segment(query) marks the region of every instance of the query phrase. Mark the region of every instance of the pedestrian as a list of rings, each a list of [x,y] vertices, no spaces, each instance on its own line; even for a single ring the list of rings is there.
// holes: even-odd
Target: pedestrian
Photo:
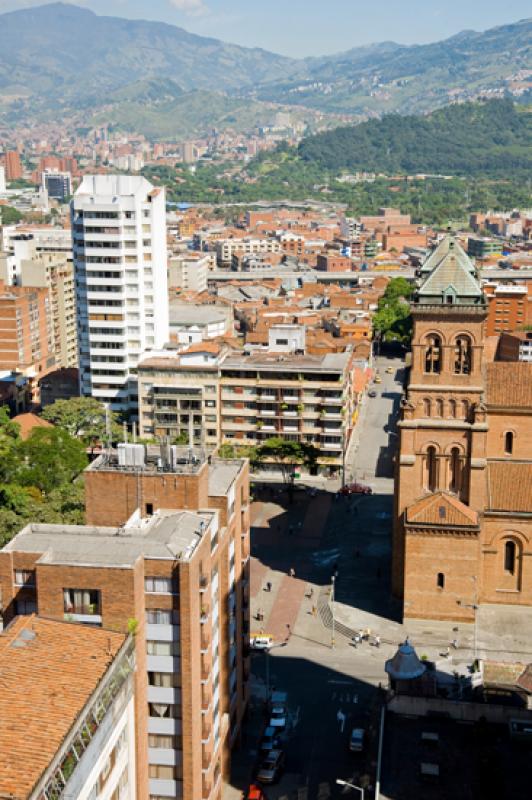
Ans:
[[[458,643],[457,639],[453,639],[451,643],[453,649],[458,649]]]
[[[271,592],[272,586],[272,584],[269,580],[266,584],[266,590],[267,592]]]
[[[313,596],[313,588],[311,585],[308,596],[311,600]]]
[[[375,645],[378,649],[379,648],[381,643],[380,636],[376,635],[378,636],[375,636]]]
[[[289,573],[290,577],[295,577],[295,572],[294,568],[290,568]]]
[[[312,614],[315,618],[317,615],[317,607],[318,606],[314,605],[312,607]]]

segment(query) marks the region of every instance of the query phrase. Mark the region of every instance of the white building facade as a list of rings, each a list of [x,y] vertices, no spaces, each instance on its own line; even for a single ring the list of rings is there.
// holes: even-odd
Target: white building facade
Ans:
[[[137,361],[142,352],[163,347],[169,337],[165,193],[163,188],[155,188],[142,176],[98,175],[85,176],[71,203],[71,214],[76,288],[80,378],[80,388],[82,396],[92,396],[109,405],[113,411],[137,413]]]

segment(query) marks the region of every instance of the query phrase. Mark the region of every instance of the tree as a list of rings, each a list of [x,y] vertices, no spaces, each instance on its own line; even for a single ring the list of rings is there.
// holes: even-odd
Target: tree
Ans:
[[[42,417],[56,426],[64,430],[71,436],[82,440],[86,446],[93,446],[97,443],[104,441],[106,437],[106,417],[107,413],[104,405],[94,398],[86,397],[76,397],[66,400],[57,400],[43,410]],[[111,430],[113,441],[120,440],[122,432],[115,413],[109,412],[111,416]]]
[[[69,435],[66,431],[59,428],[34,428],[27,440],[20,445],[20,450],[22,458],[17,471],[17,482],[22,486],[36,487],[41,493],[48,494],[62,485],[71,483],[85,467],[88,461],[83,444]]]
[[[405,344],[409,343],[412,333],[412,322],[410,308],[408,301],[413,292],[413,286],[403,276],[391,280],[378,303],[378,309],[373,319],[374,331],[381,337],[383,341],[390,342],[396,341]]]
[[[316,465],[320,451],[311,444],[286,440],[280,437],[271,437],[256,449],[255,459],[258,464],[275,462],[282,474],[284,483],[291,487],[293,487],[295,468],[300,465],[304,465],[311,471]]]

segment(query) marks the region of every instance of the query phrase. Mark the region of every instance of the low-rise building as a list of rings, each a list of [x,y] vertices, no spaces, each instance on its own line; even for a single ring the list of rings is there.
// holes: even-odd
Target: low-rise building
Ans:
[[[0,635],[0,668],[2,676],[2,691],[0,695],[0,740],[3,756],[0,768],[0,796],[22,800],[51,800],[59,798],[127,797],[131,800],[141,796],[136,789],[136,739],[133,689],[135,664],[133,639],[130,635],[70,621],[32,616],[18,616]],[[15,583],[27,580],[28,572],[19,568],[9,576]]]
[[[223,336],[231,331],[231,311],[230,307],[210,305],[197,305],[180,303],[170,303],[169,321],[170,331],[170,341],[179,344],[196,344],[202,341]]]
[[[184,291],[188,291],[203,292],[207,290],[208,278],[211,261],[209,254],[202,254],[191,252],[190,253],[177,255],[170,257],[168,261],[168,286],[170,290],[177,289]]]

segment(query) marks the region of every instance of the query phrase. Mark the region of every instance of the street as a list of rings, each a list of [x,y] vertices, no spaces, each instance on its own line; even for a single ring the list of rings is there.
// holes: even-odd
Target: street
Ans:
[[[252,702],[242,747],[233,754],[233,783],[236,790],[243,790],[251,779],[260,734],[265,724],[264,703],[266,696],[267,658],[270,687],[288,692],[289,724],[284,743],[287,757],[285,773],[279,783],[266,789],[268,800],[292,798],[303,800],[356,796],[356,791],[336,784],[337,777],[363,787],[374,785],[379,719],[379,683],[384,682],[384,652],[367,642],[352,646],[349,627],[335,620],[334,648],[330,591],[332,574],[336,571],[335,608],[360,609],[360,627],[365,627],[366,614],[391,617],[397,612],[389,598],[389,571],[393,488],[392,465],[394,441],[393,422],[401,397],[402,365],[400,361],[380,358],[376,364],[383,381],[374,387],[379,396],[366,399],[358,426],[347,455],[346,475],[372,487],[374,495],[335,498],[335,493],[322,490],[313,498],[301,490],[290,506],[284,493],[265,487],[255,499],[252,538],[252,617],[260,609],[265,621],[259,626],[279,640],[287,638],[287,646],[252,655]],[[368,734],[363,754],[348,751],[349,738],[352,727],[363,727]],[[238,792],[227,786],[227,798],[238,797]],[[252,619],[252,630],[258,629],[259,623]],[[271,592],[265,591],[268,580],[272,585]],[[393,374],[386,373],[387,366],[393,366]],[[293,568],[295,578],[286,575]]]

